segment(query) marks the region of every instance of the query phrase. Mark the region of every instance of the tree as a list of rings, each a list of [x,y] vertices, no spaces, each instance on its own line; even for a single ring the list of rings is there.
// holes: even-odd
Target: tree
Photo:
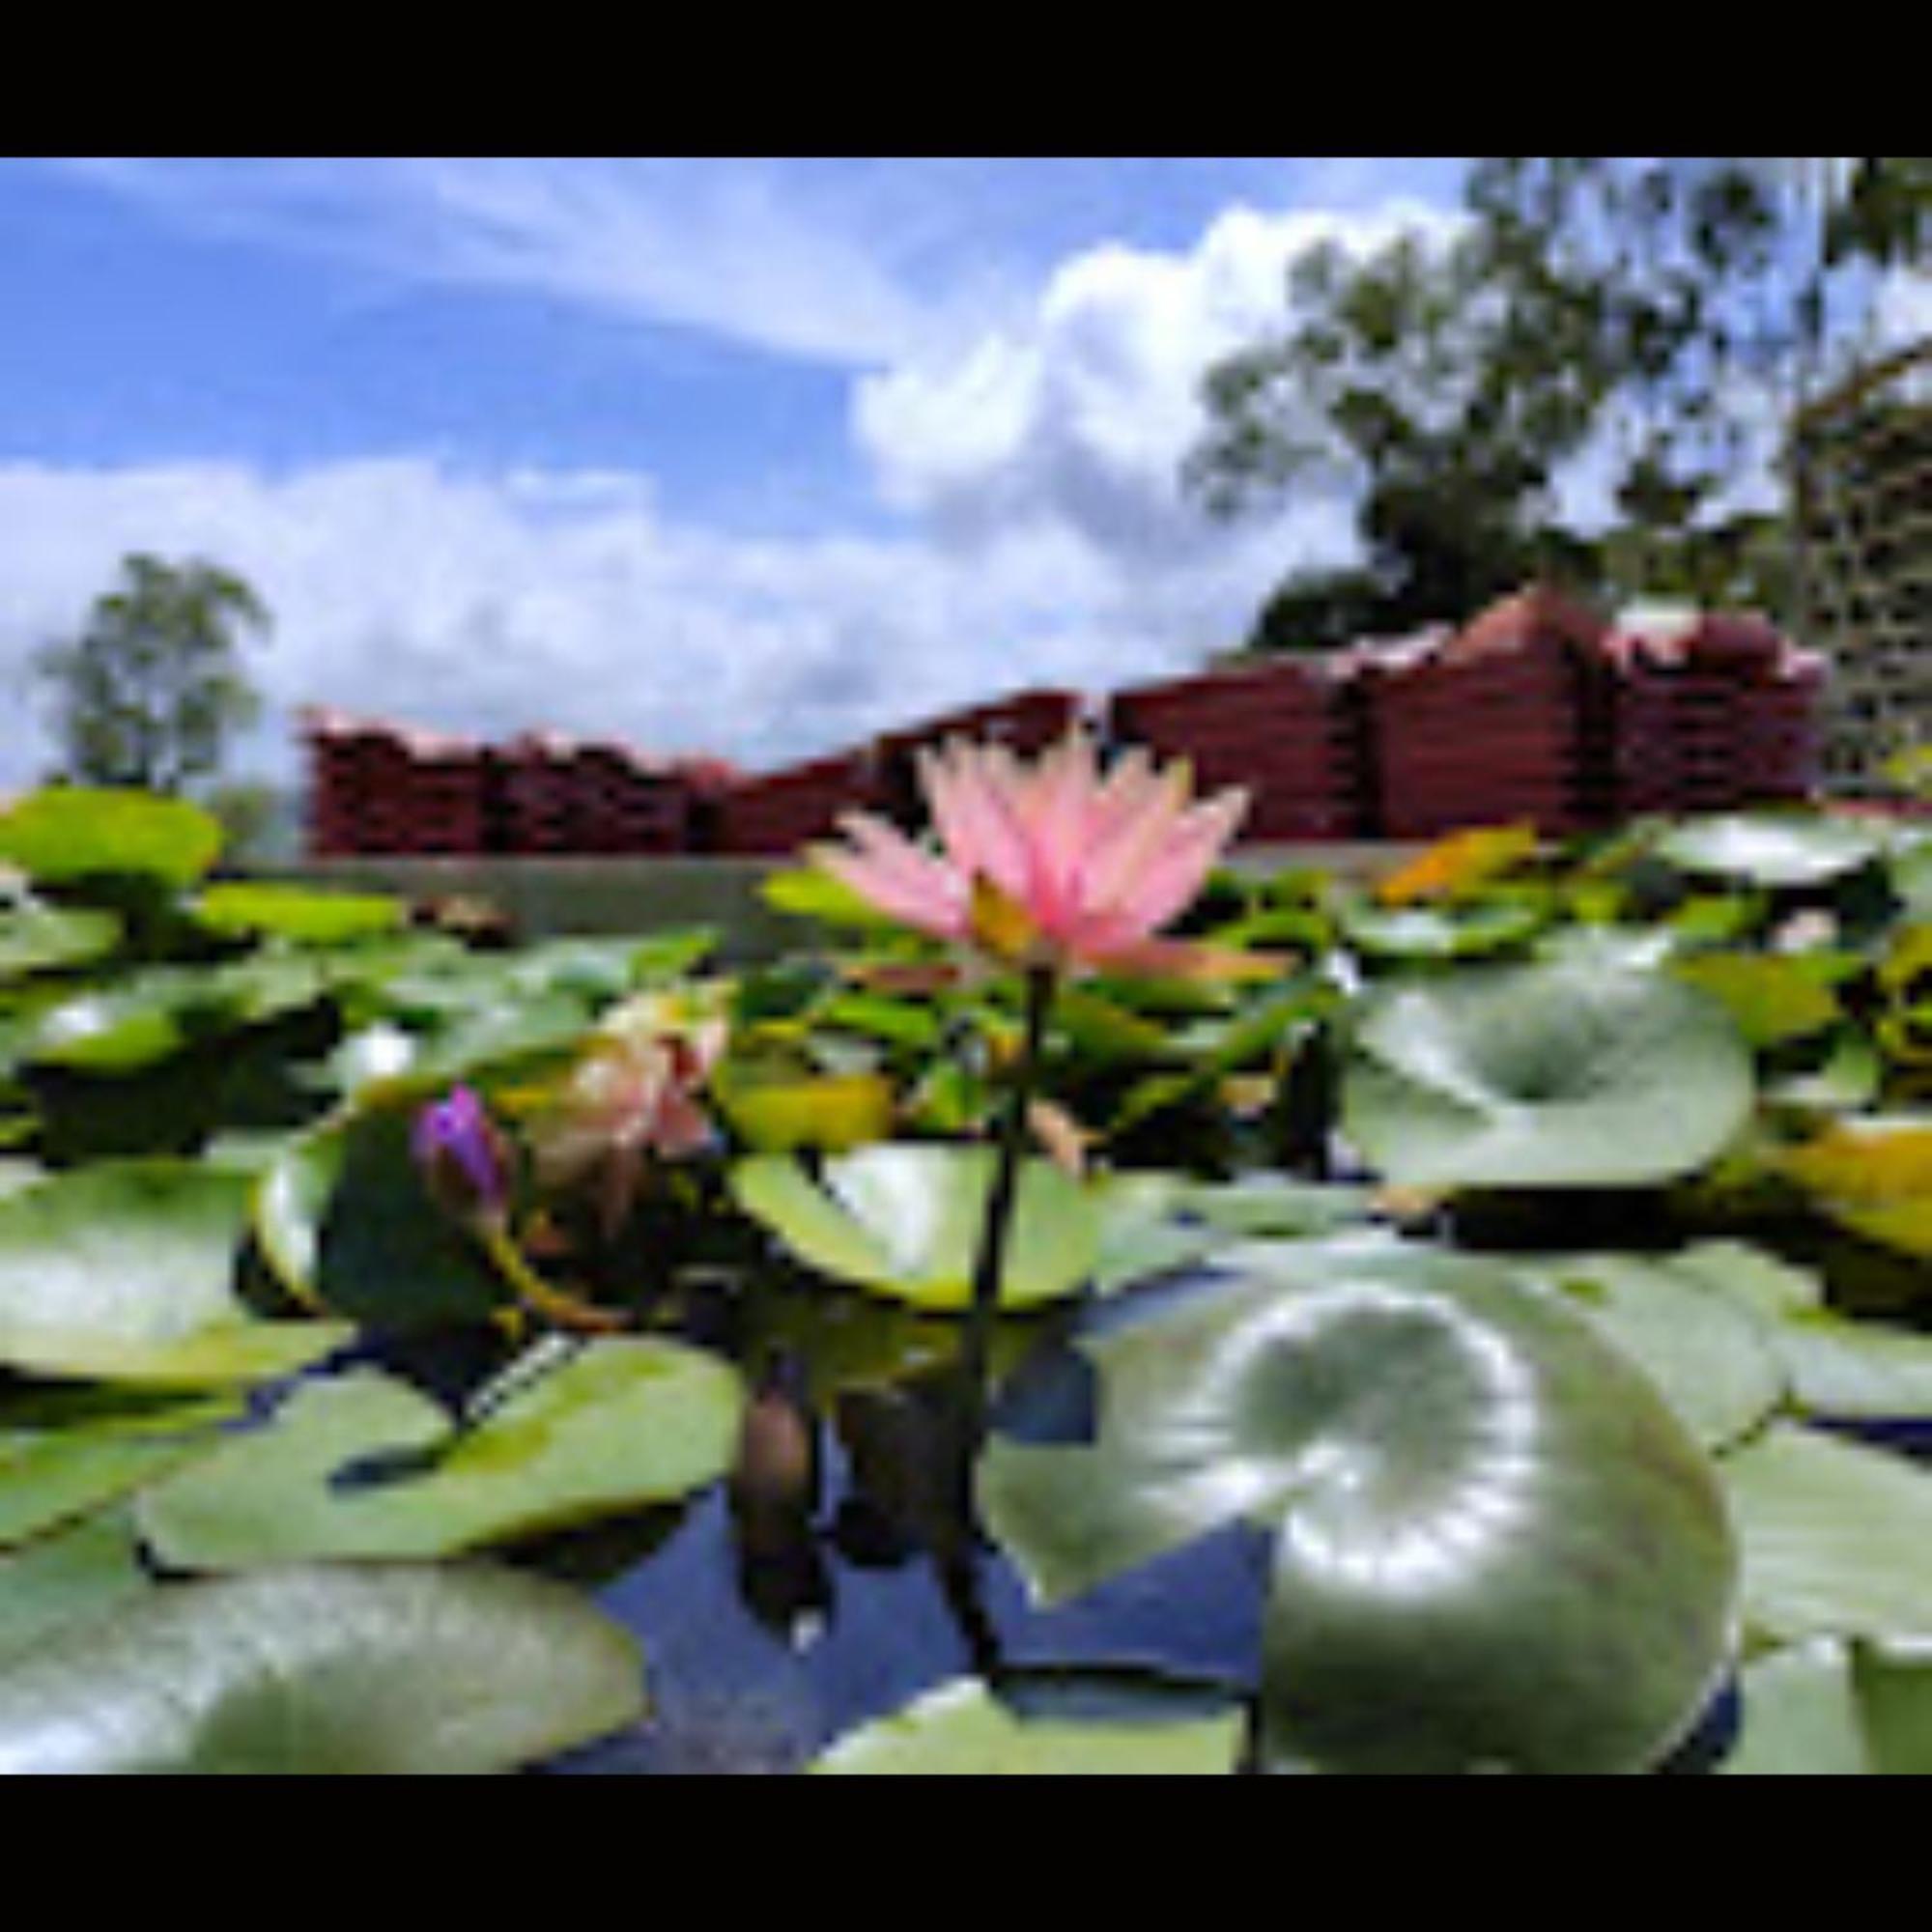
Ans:
[[[36,659],[36,673],[52,693],[52,722],[63,752],[63,777],[74,782],[135,787],[171,795],[219,768],[230,735],[256,716],[260,704],[242,665],[237,637],[241,629],[267,630],[271,617],[256,592],[241,577],[198,558],[173,565],[143,553],[124,557],[117,585],[98,597],[78,637],[43,647]]]
[[[1319,647],[1461,616],[1497,591],[1539,575],[1609,598],[1667,589],[1713,598],[1776,601],[1785,581],[1775,518],[1723,505],[1724,488],[1781,388],[1787,403],[1834,343],[1854,333],[1856,299],[1873,269],[1919,259],[1932,236],[1932,161],[1869,156],[1835,168],[1757,157],[1483,157],[1463,183],[1464,221],[1446,242],[1407,236],[1361,259],[1330,242],[1290,264],[1286,329],[1217,363],[1203,383],[1209,428],[1184,464],[1183,485],[1222,518],[1323,480],[1354,489],[1364,563],[1290,578],[1266,603],[1250,640],[1252,648]],[[1585,532],[1562,522],[1557,488],[1564,466],[1589,449],[1612,469],[1608,526]]]

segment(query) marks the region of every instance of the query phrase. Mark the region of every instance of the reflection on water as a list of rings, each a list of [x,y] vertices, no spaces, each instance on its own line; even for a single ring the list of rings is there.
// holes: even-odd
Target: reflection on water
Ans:
[[[747,1550],[744,1507],[725,1484],[694,1500],[661,1547],[595,1591],[599,1605],[637,1634],[645,1650],[650,1715],[630,1730],[556,1760],[545,1769],[568,1775],[794,1772],[848,1728],[896,1709],[923,1690],[961,1672],[1114,1664],[1247,1690],[1259,1673],[1268,1538],[1245,1526],[1216,1535],[1048,1612],[1033,1609],[1012,1568],[983,1547],[946,1558],[896,1507],[861,1488],[838,1431],[822,1423],[815,1433],[822,1491],[809,1519],[791,1523],[792,1539]]]

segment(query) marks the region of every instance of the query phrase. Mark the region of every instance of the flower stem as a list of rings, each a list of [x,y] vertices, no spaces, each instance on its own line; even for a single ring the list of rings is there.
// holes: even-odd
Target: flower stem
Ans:
[[[554,1287],[538,1276],[503,1227],[493,1219],[483,1222],[477,1234],[490,1260],[516,1293],[521,1303],[560,1328],[580,1332],[617,1332],[630,1326],[625,1318],[614,1311],[598,1307]]]
[[[982,1428],[992,1331],[996,1322],[1007,1252],[1016,1200],[1029,1106],[1037,1081],[1046,1020],[1058,980],[1052,966],[1035,965],[1027,968],[1023,1038],[999,1125],[993,1173],[972,1283],[972,1293],[960,1358],[973,1425],[967,1434],[970,1447],[976,1450]]]

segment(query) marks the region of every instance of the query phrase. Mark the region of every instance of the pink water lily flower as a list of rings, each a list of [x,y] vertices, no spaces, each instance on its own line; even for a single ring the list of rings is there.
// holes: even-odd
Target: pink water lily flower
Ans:
[[[1103,772],[1089,738],[1071,733],[1028,767],[1004,747],[956,741],[920,754],[920,773],[937,846],[918,843],[874,815],[848,811],[838,823],[849,843],[814,846],[808,856],[881,911],[934,937],[971,943],[1008,962],[1074,970],[1160,975],[1230,972],[1256,963],[1225,951],[1154,936],[1192,902],[1246,810],[1246,793],[1232,790],[1193,803],[1190,772],[1183,762],[1157,769],[1144,750],[1130,750]]]

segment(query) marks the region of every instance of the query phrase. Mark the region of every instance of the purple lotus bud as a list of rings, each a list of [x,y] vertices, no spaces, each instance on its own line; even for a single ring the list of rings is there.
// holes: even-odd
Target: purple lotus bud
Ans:
[[[425,1107],[416,1117],[412,1132],[412,1151],[431,1194],[449,1212],[464,1219],[499,1214],[508,1201],[510,1166],[509,1152],[501,1135],[491,1121],[477,1093],[459,1084],[440,1101]]]

